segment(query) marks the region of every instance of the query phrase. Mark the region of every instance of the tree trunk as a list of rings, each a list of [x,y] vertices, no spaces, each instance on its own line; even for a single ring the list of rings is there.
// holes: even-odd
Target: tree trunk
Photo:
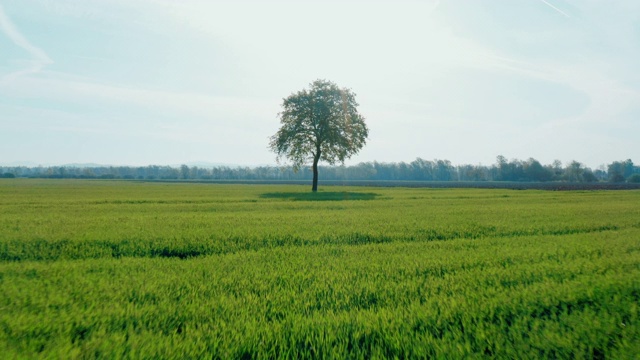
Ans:
[[[314,157],[312,168],[313,170],[313,175],[312,192],[317,192],[318,176],[318,163],[320,156],[319,150]]]

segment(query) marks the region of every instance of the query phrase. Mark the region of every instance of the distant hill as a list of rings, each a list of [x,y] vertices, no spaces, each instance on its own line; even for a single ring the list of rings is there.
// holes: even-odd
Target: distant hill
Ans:
[[[223,167],[236,168],[244,167],[245,165],[227,163],[207,162],[185,162],[187,163],[174,164],[169,166],[175,167],[179,167],[182,165],[186,165],[190,167],[209,168]]]
[[[94,163],[71,163],[69,164],[58,165],[64,167],[79,168],[93,168],[97,167],[112,166],[110,165],[106,165]]]
[[[39,163],[28,161],[13,161],[15,162],[0,163],[0,166],[9,167],[27,167],[34,168],[42,166],[43,167],[55,167],[78,168],[91,168],[114,167],[144,167],[157,165],[160,166],[168,166],[178,168],[183,164],[192,167],[207,168],[207,169],[219,167],[237,168],[246,167],[255,167],[261,165],[245,165],[228,163],[206,162],[190,162],[171,164],[152,164],[138,165],[116,164],[118,165],[110,164],[86,163],[49,164],[51,163]]]
[[[15,161],[11,162],[6,162],[0,163],[0,166],[13,167],[23,166],[26,167],[34,167],[43,166],[45,167],[50,166],[49,164],[39,163],[28,161]]]

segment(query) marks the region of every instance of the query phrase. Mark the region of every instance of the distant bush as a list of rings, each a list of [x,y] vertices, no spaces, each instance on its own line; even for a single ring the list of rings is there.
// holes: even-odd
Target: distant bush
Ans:
[[[16,177],[15,174],[11,173],[6,172],[8,173],[3,173],[0,177],[3,178],[14,178]]]
[[[634,174],[630,176],[629,176],[627,180],[628,183],[640,183],[640,174]]]
[[[623,175],[618,173],[615,173],[610,175],[609,180],[611,182],[624,182],[625,180],[624,176]]]

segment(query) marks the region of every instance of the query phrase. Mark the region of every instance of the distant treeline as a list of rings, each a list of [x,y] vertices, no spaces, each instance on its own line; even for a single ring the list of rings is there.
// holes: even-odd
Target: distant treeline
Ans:
[[[453,165],[447,160],[426,160],[419,158],[411,162],[388,163],[366,162],[350,166],[321,166],[319,172],[321,180],[420,181],[461,181],[558,182],[629,182],[640,183],[640,166],[635,166],[631,160],[617,161],[594,170],[576,161],[563,165],[559,160],[545,166],[533,158],[524,161],[515,159],[510,160],[498,155],[496,163],[488,166],[482,165]],[[284,166],[233,167],[223,166],[209,168],[183,165],[178,167],[150,165],[141,167],[119,166],[74,167],[69,166],[31,167],[0,167],[0,177],[6,177],[110,179],[168,180],[297,180],[309,180],[312,176],[311,168],[302,168],[296,173],[292,167]]]

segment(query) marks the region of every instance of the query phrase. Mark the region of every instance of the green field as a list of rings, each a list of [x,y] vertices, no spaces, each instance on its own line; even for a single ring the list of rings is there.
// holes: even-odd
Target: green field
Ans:
[[[0,179],[0,352],[3,358],[365,358],[595,358],[634,359],[640,354],[640,191],[553,191],[489,189],[424,189],[352,187],[325,187],[313,195],[306,186],[262,185],[229,185],[96,181]]]

